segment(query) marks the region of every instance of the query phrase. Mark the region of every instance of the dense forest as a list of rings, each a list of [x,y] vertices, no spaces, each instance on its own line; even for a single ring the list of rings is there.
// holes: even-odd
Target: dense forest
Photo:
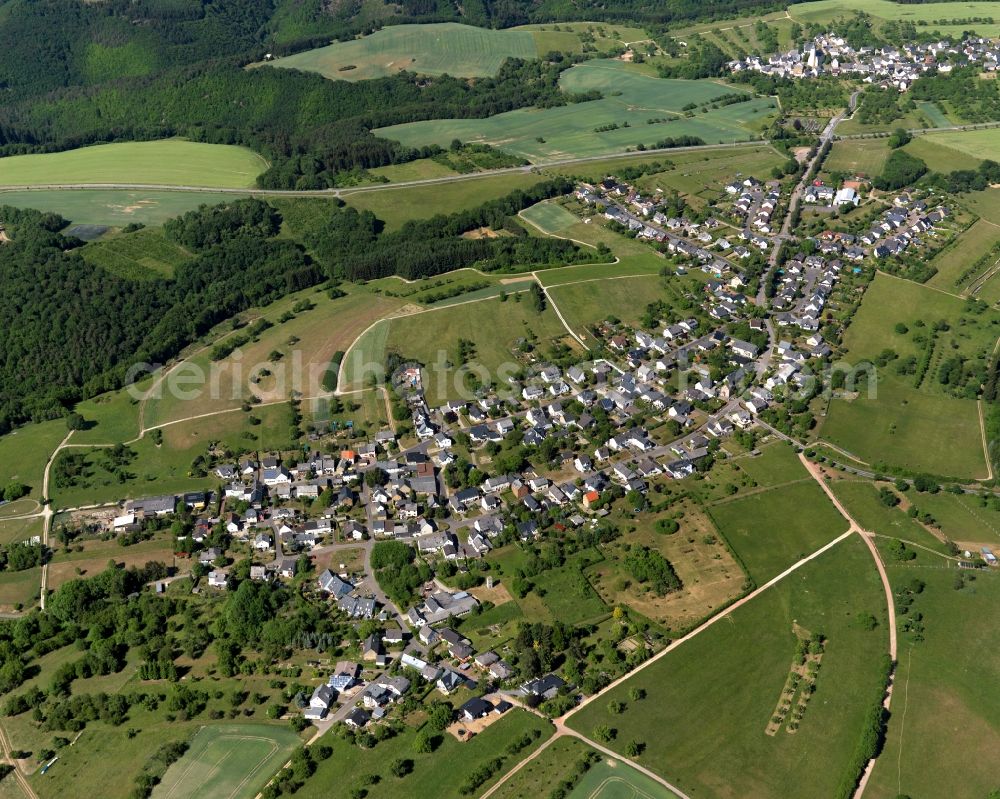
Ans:
[[[323,210],[289,222],[294,234],[301,242],[278,237],[283,218],[279,210],[260,200],[241,200],[189,212],[163,226],[166,236],[194,253],[169,280],[131,281],[88,265],[76,250],[83,243],[62,233],[67,221],[55,215],[0,206],[0,219],[13,241],[0,248],[0,274],[9,302],[7,322],[0,330],[0,433],[23,420],[61,417],[74,402],[122,386],[133,363],[163,363],[214,326],[253,306],[263,306],[287,294],[333,279],[363,280],[395,274],[414,279],[473,264],[484,270],[606,260],[606,251],[584,249],[569,241],[529,237],[516,221],[517,212],[540,200],[567,192],[573,184],[564,179],[545,182],[465,211],[407,225],[389,234],[374,215],[331,202],[313,204]],[[463,238],[462,233],[488,226],[506,234],[495,238]]]
[[[232,213],[217,216],[220,224],[236,228],[229,234],[187,241],[197,255],[178,268],[172,280],[133,282],[92,267],[73,249],[81,243],[60,233],[66,222],[56,216],[0,206],[0,217],[13,241],[0,248],[0,276],[9,302],[6,322],[0,329],[0,431],[6,432],[14,422],[60,416],[72,402],[121,385],[127,369],[134,363],[164,361],[211,327],[253,305],[266,304],[286,294],[320,282],[325,276],[296,243],[269,238],[269,229],[259,224],[262,202],[249,200],[232,203]]]
[[[181,135],[193,140],[246,145],[268,157],[273,166],[259,181],[263,187],[308,189],[334,186],[339,172],[390,164],[432,154],[438,149],[417,151],[374,136],[371,128],[428,118],[485,117],[525,106],[545,107],[596,98],[599,94],[568,95],[558,90],[559,75],[570,63],[509,61],[505,64],[496,77],[472,82],[446,77],[422,80],[410,74],[354,83],[330,81],[318,75],[271,68],[244,70],[234,63],[174,69],[156,77],[124,80],[100,87],[68,89],[0,108],[0,155],[52,149],[68,149],[100,141],[153,139]]]

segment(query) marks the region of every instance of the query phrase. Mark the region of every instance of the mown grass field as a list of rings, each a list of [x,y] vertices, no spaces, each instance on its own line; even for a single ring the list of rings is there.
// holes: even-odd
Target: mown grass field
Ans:
[[[252,799],[299,742],[299,737],[294,731],[284,726],[242,724],[206,725],[193,738],[185,755],[169,768],[162,781],[153,791],[153,799],[194,799],[207,796],[223,796],[229,799]]]
[[[758,486],[767,487],[802,479],[808,477],[795,451],[789,444],[779,441],[761,447],[759,455],[741,457],[735,461],[739,469],[747,474]]]
[[[112,237],[88,244],[82,249],[81,254],[87,262],[125,278],[139,280],[148,280],[171,277],[175,269],[191,256],[184,248],[167,240],[161,229],[144,229],[135,232]]]
[[[926,135],[927,141],[953,150],[978,160],[996,152],[1000,146],[1000,129],[989,128],[982,129],[959,131],[944,131]],[[940,166],[935,163],[934,168],[943,171],[947,168],[947,164]]]
[[[156,141],[117,143],[91,146],[63,152],[6,157],[0,160],[0,184],[7,186],[90,183],[149,183],[182,186],[202,186],[220,188],[244,188],[253,186],[257,176],[268,168],[267,162],[257,154],[243,147],[192,142],[180,139],[168,139]]]
[[[1000,665],[1000,639],[996,625],[987,622],[1000,599],[1000,576],[993,571],[977,574],[958,591],[955,587],[956,571],[918,569],[889,565],[890,582],[898,588],[918,576],[927,586],[914,602],[914,609],[923,614],[924,640],[916,643],[901,639],[893,705],[884,749],[876,765],[866,793],[875,799],[895,799],[898,795],[983,797],[998,786],[996,774],[982,766],[1000,746],[1000,696],[990,687]]]
[[[871,400],[863,394],[854,399],[834,399],[819,432],[819,437],[847,450],[868,463],[882,463],[959,478],[985,477],[986,471],[977,408],[974,401],[932,394],[915,389],[912,384],[890,375],[879,380],[877,398]]]
[[[27,190],[23,191],[0,191],[0,204],[57,213],[72,222],[120,227],[133,223],[141,223],[152,227],[204,204],[211,205],[232,201],[237,195],[205,192],[158,191],[136,190],[132,191],[112,190]]]
[[[41,568],[38,567],[14,572],[4,572],[0,581],[0,610],[8,611],[15,610],[18,606],[29,609],[38,603],[41,583]]]
[[[646,745],[637,762],[658,773],[694,797],[752,797],[766,799],[802,795],[803,779],[809,780],[809,796],[832,796],[859,736],[862,717],[869,703],[876,699],[879,657],[888,650],[884,600],[876,571],[865,545],[856,537],[847,540],[732,613],[729,620],[718,623],[638,673],[570,718],[570,726],[589,736],[601,724],[617,731],[609,746],[620,752],[633,739]],[[796,733],[764,734],[792,664],[796,640],[792,622],[807,631],[824,633],[827,643],[814,693]],[[874,630],[863,629],[855,620],[860,612],[873,614],[880,623]],[[636,702],[629,698],[632,687],[644,688],[647,697]],[[609,704],[616,700],[626,704],[622,714],[610,713]]]
[[[0,518],[0,545],[5,545],[14,542],[21,542],[42,534],[43,523],[40,517],[33,518]],[[3,571],[0,575],[0,583],[4,582],[9,578],[16,576],[17,572]],[[26,512],[33,512],[37,509],[25,508]]]
[[[469,775],[484,764],[498,757],[504,757],[503,768],[471,795],[478,795],[499,779],[501,774],[525,757],[551,734],[551,724],[522,710],[514,709],[468,741],[460,742],[448,733],[441,736],[441,743],[433,754],[419,754],[414,751],[415,728],[407,727],[397,736],[387,739],[369,751],[353,746],[331,732],[320,740],[333,748],[333,756],[321,763],[315,773],[295,795],[306,799],[348,799],[361,784],[363,775],[374,774],[380,778],[367,786],[367,799],[409,799],[413,797],[433,797],[437,799],[462,799],[460,788]],[[537,731],[540,736],[531,744],[514,755],[506,754],[507,747],[511,742],[532,731]],[[412,760],[413,772],[401,779],[390,774],[390,764],[397,759]]]
[[[426,75],[448,74],[458,77],[481,77],[495,75],[506,58],[534,59],[541,55],[532,32],[524,30],[494,30],[453,23],[390,26],[363,37],[296,54],[268,62],[268,66],[316,72],[330,79],[354,81],[390,76],[404,70]]]
[[[581,92],[595,89],[604,92],[604,99],[547,109],[521,109],[478,120],[432,120],[407,123],[376,130],[376,134],[413,146],[436,144],[447,146],[452,139],[491,144],[535,162],[554,159],[602,155],[638,145],[652,146],[662,138],[696,135],[709,145],[751,140],[775,107],[772,99],[756,99],[685,117],[681,109],[689,103],[706,104],[723,95],[739,90],[710,81],[665,80],[649,76],[618,61],[598,60],[579,65],[562,74],[561,85],[566,91]],[[595,130],[617,124],[613,130]]]
[[[648,303],[663,297],[662,279],[656,276],[616,277],[605,278],[587,282],[566,284],[550,288],[549,294],[562,313],[570,327],[586,341],[590,338],[588,327],[614,316],[631,325],[637,324]]]
[[[847,524],[817,485],[811,481],[785,484],[711,505],[709,512],[722,534],[741,559],[758,586],[763,584],[802,557],[818,549],[845,531]],[[800,466],[801,478],[809,477],[804,468]]]

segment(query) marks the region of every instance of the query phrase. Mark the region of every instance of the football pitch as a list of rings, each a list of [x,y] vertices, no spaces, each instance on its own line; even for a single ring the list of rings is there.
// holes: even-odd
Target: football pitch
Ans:
[[[590,768],[570,794],[568,799],[675,799],[675,794],[648,777],[620,761],[604,759]]]
[[[152,792],[155,799],[252,799],[287,758],[299,741],[299,737],[288,728],[257,724],[205,726],[197,732],[186,754],[168,769],[162,781]]]

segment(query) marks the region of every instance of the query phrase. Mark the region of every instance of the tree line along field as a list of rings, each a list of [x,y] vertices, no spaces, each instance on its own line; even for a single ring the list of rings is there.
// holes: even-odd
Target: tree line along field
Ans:
[[[13,156],[0,159],[0,186],[103,183],[133,184],[140,183],[217,188],[245,188],[254,186],[256,177],[267,169],[268,164],[262,157],[244,147],[193,142],[180,139],[168,139],[155,141],[106,144],[53,153]]]
[[[917,30],[935,31],[960,37],[963,30],[968,30],[968,24],[951,24],[933,25],[934,20],[966,19],[972,17],[996,17],[996,4],[980,0],[957,4],[949,2],[935,2],[912,4],[901,4],[887,0],[818,0],[813,2],[795,4],[789,7],[788,12],[792,19],[803,24],[815,23],[824,24],[838,18],[844,18],[860,11],[882,20],[910,21],[914,23],[927,22],[927,27],[919,26]],[[990,37],[1000,35],[1000,24],[976,23],[975,28],[976,34]]]
[[[845,360],[852,365],[874,362],[884,350],[893,350],[899,357],[876,370],[875,396],[869,398],[869,382],[859,378],[855,393],[833,397],[817,435],[869,463],[882,463],[959,478],[985,477],[986,467],[976,400],[951,397],[939,383],[937,371],[943,358],[958,356],[975,359],[993,350],[997,334],[993,312],[969,313],[964,300],[918,284],[879,274],[868,288],[864,300],[844,336]],[[935,349],[919,389],[914,375],[898,375],[894,369],[896,361],[910,357],[921,358],[927,345],[922,349],[914,340],[920,319],[928,326],[941,319],[950,325],[933,340]]]
[[[621,752],[633,740],[645,746],[636,760],[695,797],[755,796],[763,799],[800,795],[803,780],[809,780],[809,795],[833,796],[857,742],[866,709],[878,698],[880,658],[888,650],[884,600],[871,554],[857,537],[847,539],[704,631],[570,717],[569,726],[587,736],[603,725],[614,731],[609,747]],[[795,629],[821,633],[827,640],[813,695],[795,733],[764,734],[794,661],[797,638]],[[858,614],[873,614],[878,625],[872,630],[857,623]],[[634,699],[633,689],[645,690],[644,698]],[[611,712],[615,702],[624,704],[622,712]]]
[[[712,99],[744,91],[712,81],[667,80],[651,77],[620,61],[598,60],[578,65],[563,73],[560,84],[566,92],[601,91],[603,99],[545,109],[519,109],[484,119],[418,121],[375,130],[376,134],[412,146],[435,144],[446,146],[454,139],[491,144],[532,161],[601,155],[637,146],[653,147],[661,139],[695,135],[709,145],[751,140],[776,107],[773,100],[760,98],[710,109]],[[700,108],[687,118],[683,108],[693,102]]]

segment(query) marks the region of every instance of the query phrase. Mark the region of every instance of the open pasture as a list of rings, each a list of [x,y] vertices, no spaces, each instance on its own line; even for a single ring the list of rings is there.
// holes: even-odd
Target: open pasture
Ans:
[[[534,59],[540,55],[534,33],[524,30],[494,30],[447,22],[430,24],[396,25],[383,28],[370,35],[295,54],[268,62],[269,66],[316,72],[330,79],[353,81],[384,77],[404,71],[427,75],[447,74],[458,77],[482,77],[495,75],[506,58]]]
[[[763,584],[803,556],[826,544],[847,529],[847,524],[815,482],[794,482],[717,502],[709,507],[710,514],[721,532],[740,558],[757,585]],[[808,477],[804,467],[800,467],[802,477]]]
[[[205,204],[213,205],[231,201],[239,195],[229,193],[136,190],[63,189],[42,190],[0,191],[0,204],[55,213],[74,223],[93,224],[120,228],[136,222],[150,226],[159,225],[172,218]]]
[[[584,282],[565,284],[548,289],[550,298],[558,307],[572,330],[586,341],[590,338],[589,327],[610,318],[615,317],[631,325],[637,325],[648,303],[665,298],[661,278],[654,276],[628,276],[618,277],[610,276],[605,279],[592,279]]]
[[[957,292],[967,290],[975,278],[963,280],[960,286],[958,281],[970,267],[1000,239],[1000,228],[985,220],[979,219],[945,248],[930,262],[937,269],[937,273],[928,281],[928,285],[950,291]],[[993,265],[989,263],[983,271]]]
[[[267,169],[268,163],[261,157],[245,147],[194,142],[179,139],[95,145],[62,152],[14,156],[0,159],[0,185],[8,186],[85,184],[89,183],[122,184],[144,183],[183,186],[203,186],[215,188],[245,188],[253,186],[258,175]]]
[[[1000,129],[994,128],[957,131],[944,131],[931,134],[925,134],[926,141],[957,151],[978,161],[995,153],[1000,149]],[[947,165],[931,164],[932,168],[942,171],[946,171]]]
[[[413,146],[436,144],[447,146],[453,139],[490,144],[535,162],[575,157],[598,156],[641,144],[649,148],[661,139],[683,136],[697,136],[707,144],[724,144],[756,138],[756,130],[775,109],[772,99],[755,99],[711,110],[712,100],[741,90],[711,81],[666,80],[649,76],[619,61],[597,60],[573,67],[562,75],[561,85],[567,92],[582,92],[595,89],[604,93],[603,99],[546,109],[520,109],[484,119],[419,121],[378,129],[376,134]],[[681,109],[690,102],[706,108],[687,117]]]
[[[904,148],[908,153],[923,160],[935,171],[944,172],[966,169],[975,169],[981,161],[980,154],[970,154],[945,144],[941,134],[923,134],[914,136]]]
[[[808,763],[809,795],[832,797],[856,745],[865,711],[876,697],[880,655],[887,651],[884,596],[869,551],[856,536],[833,548],[672,652],[639,671],[623,683],[569,718],[570,726],[588,736],[601,724],[617,732],[608,746],[621,752],[631,740],[646,745],[638,760],[692,796],[716,799],[751,796],[764,799],[801,795],[804,766]],[[794,625],[809,632],[822,632],[827,641],[815,689],[796,732],[765,735],[794,659],[796,644]],[[873,614],[879,625],[872,631],[855,622],[861,612]],[[644,688],[646,697],[637,701],[631,698],[632,688]],[[625,711],[615,714],[608,707],[615,700],[624,703]]]
[[[153,791],[154,799],[193,799],[197,797],[216,796],[228,799],[252,799],[299,742],[297,734],[287,727],[256,724],[227,724],[202,727],[194,737],[186,754],[168,769],[161,782]]]

